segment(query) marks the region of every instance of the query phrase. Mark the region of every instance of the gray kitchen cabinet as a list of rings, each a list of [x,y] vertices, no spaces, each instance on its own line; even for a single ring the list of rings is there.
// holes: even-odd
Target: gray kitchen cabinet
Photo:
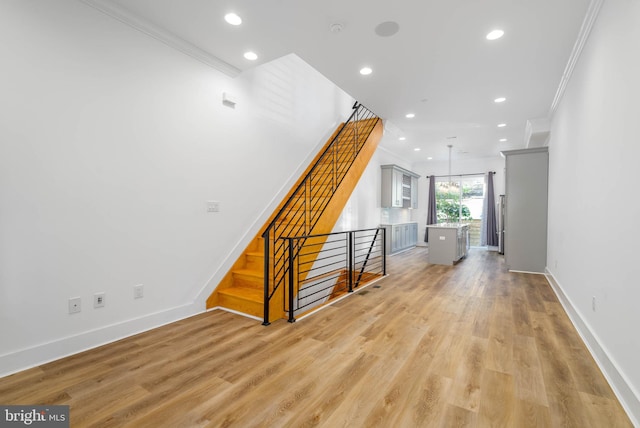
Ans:
[[[411,208],[414,209],[418,208],[418,177],[411,176]],[[417,228],[417,224],[416,227]],[[416,230],[417,233],[417,229]]]
[[[381,206],[384,208],[417,208],[418,194],[418,181],[419,175],[396,165],[381,165]]]
[[[438,224],[426,225],[429,230],[429,243],[428,262],[434,264],[453,265],[468,254],[469,244],[469,228],[468,224],[449,223],[444,224]]]
[[[386,231],[386,254],[392,254],[415,247],[417,244],[417,236],[418,224],[414,222],[409,223],[389,224],[382,224],[381,227],[384,227]]]

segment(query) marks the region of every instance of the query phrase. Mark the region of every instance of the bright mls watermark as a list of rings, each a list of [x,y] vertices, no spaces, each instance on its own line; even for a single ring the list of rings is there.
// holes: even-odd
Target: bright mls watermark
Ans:
[[[69,428],[69,406],[63,405],[42,406],[26,405],[0,405],[0,428],[25,427],[58,428]]]

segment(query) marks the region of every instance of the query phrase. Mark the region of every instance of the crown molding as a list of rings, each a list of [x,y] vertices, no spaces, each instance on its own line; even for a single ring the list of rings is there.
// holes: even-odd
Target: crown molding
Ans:
[[[597,19],[602,6],[605,0],[591,0],[591,1],[581,27],[576,41],[564,71],[549,111],[549,118],[553,117],[563,96],[574,69],[580,57],[584,47],[591,32],[593,26]]]
[[[241,70],[206,51],[181,38],[169,31],[151,22],[108,0],[79,0],[84,3],[129,26],[201,62],[231,77],[235,77],[239,75]]]

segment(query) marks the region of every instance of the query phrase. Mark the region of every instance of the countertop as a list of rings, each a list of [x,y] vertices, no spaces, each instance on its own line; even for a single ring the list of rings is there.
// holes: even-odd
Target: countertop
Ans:
[[[415,224],[419,223],[415,221],[410,221],[408,222],[390,223],[381,223],[380,226],[382,227],[387,226],[391,226],[403,224]]]
[[[452,229],[456,229],[466,227],[468,227],[468,224],[464,223],[437,223],[439,224],[434,224],[426,225],[426,227],[431,228]]]

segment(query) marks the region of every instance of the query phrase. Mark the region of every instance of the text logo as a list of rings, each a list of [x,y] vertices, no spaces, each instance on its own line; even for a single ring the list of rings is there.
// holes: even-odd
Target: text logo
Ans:
[[[0,405],[0,428],[26,427],[49,428],[69,428],[69,406],[63,406],[59,405],[53,406],[13,405]]]

